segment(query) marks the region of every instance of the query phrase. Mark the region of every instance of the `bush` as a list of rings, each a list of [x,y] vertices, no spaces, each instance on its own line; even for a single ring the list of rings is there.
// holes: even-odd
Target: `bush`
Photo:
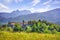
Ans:
[[[8,27],[7,30],[8,31],[12,32],[14,30],[10,27]]]
[[[54,34],[57,33],[56,29],[55,29],[51,31],[53,35]]]
[[[22,29],[21,25],[17,23],[16,25],[15,23],[15,26],[13,30],[16,31],[22,31]]]
[[[33,29],[29,26],[26,27],[26,32],[31,32],[32,30]]]

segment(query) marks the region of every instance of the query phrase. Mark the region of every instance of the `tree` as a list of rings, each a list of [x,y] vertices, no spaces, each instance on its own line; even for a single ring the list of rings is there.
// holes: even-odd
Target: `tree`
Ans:
[[[0,28],[2,26],[1,22],[0,24]]]
[[[31,32],[32,30],[33,29],[29,26],[26,27],[26,32]]]
[[[42,20],[42,23],[47,23],[47,21],[46,20]]]
[[[11,27],[7,27],[7,31],[13,32],[13,29]]]
[[[45,30],[47,25],[44,23],[42,23],[41,26],[42,32],[44,32],[44,30]]]
[[[41,22],[40,18],[38,21],[39,22]]]
[[[6,25],[2,25],[2,29],[3,31],[7,31],[8,24],[4,24]]]
[[[51,31],[53,35],[54,34],[57,33],[56,29],[55,29]]]
[[[32,27],[32,32],[37,32],[37,27],[35,23],[34,24]]]
[[[52,25],[47,28],[51,31],[54,30],[54,26]]]
[[[25,22],[23,19],[23,24],[24,26],[24,22]]]
[[[37,25],[39,28],[41,25],[41,24],[38,20]]]
[[[51,33],[51,31],[47,28],[50,26],[46,26],[46,29],[45,27],[44,33]]]
[[[60,32],[60,26],[55,24],[54,25],[54,29],[56,29],[56,31]]]
[[[22,31],[22,28],[20,24],[18,23],[16,23],[14,29],[14,31]]]

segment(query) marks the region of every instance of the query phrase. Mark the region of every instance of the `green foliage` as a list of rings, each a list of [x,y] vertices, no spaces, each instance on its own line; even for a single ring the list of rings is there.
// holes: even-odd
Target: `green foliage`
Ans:
[[[32,31],[32,27],[28,26],[26,28],[26,32],[31,32]]]
[[[55,28],[53,31],[52,29],[52,34],[58,33],[57,32]]]
[[[44,33],[51,33],[51,31],[47,29],[46,30],[45,28]]]
[[[38,27],[41,26],[41,22],[38,21],[37,24]]]
[[[42,20],[42,23],[47,23],[47,21],[46,20]]]
[[[7,31],[8,25],[6,24],[4,25],[3,25],[2,29],[3,31]]]
[[[52,33],[52,34],[60,32],[60,26],[59,25],[48,22],[46,20],[42,20],[41,22],[41,20],[35,21],[36,20],[30,21],[28,21],[28,25],[27,23],[26,25],[24,19],[23,22],[21,23],[23,23],[21,27],[20,23],[14,23],[16,24],[12,26],[14,26],[14,28],[9,27],[8,24],[2,25],[2,28],[0,28],[1,31],[12,31],[10,32],[14,31],[18,32],[16,31],[22,32],[20,31],[32,32],[45,33]],[[24,27],[23,28],[23,26],[24,26]]]
[[[32,32],[37,32],[37,27],[35,23],[34,24],[32,27]]]
[[[46,26],[45,30],[44,28],[44,33],[51,33],[51,31],[47,28],[50,26]]]
[[[22,29],[21,25],[17,23],[16,25],[15,23],[15,26],[13,30],[16,31],[22,31]]]
[[[54,30],[54,26],[52,25],[50,26],[49,27],[50,32],[51,31]]]
[[[7,31],[13,32],[13,30],[10,26],[9,28],[8,26]]]
[[[54,23],[54,27],[59,33],[60,31],[60,26],[55,24]]]

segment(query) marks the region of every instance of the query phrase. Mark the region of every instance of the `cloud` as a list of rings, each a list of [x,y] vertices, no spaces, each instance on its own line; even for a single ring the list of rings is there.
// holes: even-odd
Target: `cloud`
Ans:
[[[0,12],[7,12],[11,10],[6,6],[4,4],[0,3]]]
[[[49,0],[45,2],[42,4],[45,5],[51,4],[52,0]]]
[[[33,0],[32,2],[32,6],[36,6],[40,1],[41,0]]]
[[[43,3],[40,1],[44,1],[42,0],[32,0],[32,3],[31,0],[28,4],[27,2],[28,6],[25,4],[26,5],[22,4],[21,3],[22,7],[20,6],[21,7],[20,9],[18,5],[17,8],[15,7],[14,9],[11,7],[12,10],[17,10],[17,9],[22,10],[29,10],[33,12],[43,12],[48,11],[51,7],[52,9],[52,3],[54,7],[54,4],[59,4],[60,2],[60,1],[56,0],[47,0],[47,1]],[[11,3],[12,6],[13,5],[13,8],[14,6],[14,3],[18,3],[25,1],[26,0],[4,0],[5,4],[6,2],[5,6],[4,4],[0,4],[0,10],[11,10],[7,7],[9,5],[9,3]],[[12,3],[11,2],[15,2],[12,4]],[[38,5],[38,6],[35,5],[39,4]],[[8,5],[6,6],[6,4]],[[39,7],[41,6],[41,8]],[[41,5],[40,4],[41,2]],[[26,6],[26,7],[25,8],[25,6]],[[35,6],[36,6],[36,7],[35,8]],[[38,8],[37,9],[37,7],[38,7]]]
[[[51,6],[52,0],[49,0],[47,1],[43,3],[42,2],[42,7],[34,10],[38,11],[36,12],[42,12],[49,11]]]
[[[56,4],[60,4],[60,1],[56,0],[52,1],[54,0],[49,0],[45,2],[44,1],[43,5],[47,5]]]
[[[37,12],[45,12],[51,10],[50,7],[50,5],[47,5],[41,8],[37,8],[37,9],[33,7],[29,9],[32,13]]]
[[[22,0],[15,0],[16,3],[24,1]]]
[[[47,1],[43,3],[42,2],[42,7],[37,9],[33,8],[29,9],[33,11],[31,12],[45,12],[51,10],[52,10],[52,6],[51,8],[52,4],[60,4],[60,1],[56,0],[52,1],[54,0],[49,0]]]
[[[56,0],[53,0],[55,1],[51,4],[60,4],[60,1]]]
[[[6,3],[10,3],[14,1],[14,2],[19,3],[17,2],[22,2],[24,0],[3,0],[5,4]]]
[[[35,12],[35,8],[29,8],[31,9],[27,9],[30,10],[33,14]]]
[[[47,1],[43,3],[42,4],[41,2],[42,6],[41,8],[35,8],[33,7],[29,9],[31,12],[44,12],[50,10],[50,5],[51,7],[50,3],[51,5],[52,0],[49,0]],[[39,3],[40,3],[41,0],[33,0],[32,2],[33,6],[35,6]]]
[[[5,4],[6,3],[10,3],[14,0],[3,0]]]
[[[50,7],[50,5],[47,5],[43,8],[38,9],[41,11],[39,12],[45,12],[51,10]]]
[[[0,10],[3,9],[9,9],[9,8],[1,3],[0,4]]]

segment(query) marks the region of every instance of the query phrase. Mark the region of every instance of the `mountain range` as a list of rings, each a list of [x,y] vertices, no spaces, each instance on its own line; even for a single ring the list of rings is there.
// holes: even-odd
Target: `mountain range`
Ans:
[[[40,13],[38,12],[33,13],[28,10],[19,11],[19,10],[14,11],[10,13],[4,12],[0,12],[0,23],[11,22],[22,22],[23,20],[27,21],[32,20],[39,20],[39,19],[43,20],[47,20],[47,21],[55,23],[60,24],[60,8],[58,8],[45,12]]]

